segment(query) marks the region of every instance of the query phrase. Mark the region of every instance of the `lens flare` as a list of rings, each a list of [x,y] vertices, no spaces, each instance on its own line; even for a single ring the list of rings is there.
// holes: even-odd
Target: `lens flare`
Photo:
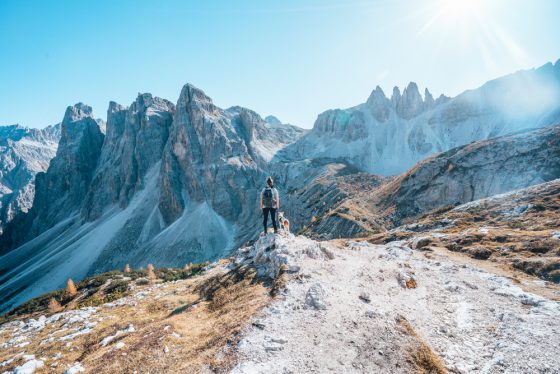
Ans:
[[[443,5],[444,7],[444,12],[447,16],[455,18],[469,17],[483,11],[484,7],[484,1],[480,0],[446,0]]]

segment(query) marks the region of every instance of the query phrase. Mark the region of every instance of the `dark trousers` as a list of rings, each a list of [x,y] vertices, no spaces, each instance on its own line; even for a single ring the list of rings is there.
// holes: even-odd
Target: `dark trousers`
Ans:
[[[263,221],[264,231],[266,234],[267,230],[268,216],[270,212],[270,214],[273,226],[275,232],[277,231],[276,216],[276,208],[263,208]]]

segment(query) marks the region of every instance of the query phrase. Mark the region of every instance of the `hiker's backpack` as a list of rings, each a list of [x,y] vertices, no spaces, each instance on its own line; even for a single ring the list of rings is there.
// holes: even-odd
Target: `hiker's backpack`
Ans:
[[[270,208],[275,208],[276,206],[276,197],[273,188],[269,187],[264,188],[263,197],[263,207]]]

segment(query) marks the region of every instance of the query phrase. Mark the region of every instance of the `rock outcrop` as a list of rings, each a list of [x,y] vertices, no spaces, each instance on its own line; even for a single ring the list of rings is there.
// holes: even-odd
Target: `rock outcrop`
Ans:
[[[279,120],[276,116],[272,115],[269,115],[264,118],[264,119],[268,124],[275,125],[280,125],[282,124],[281,120]]]
[[[61,135],[55,158],[51,160],[48,171],[37,173],[35,181],[35,194],[32,207],[29,212],[18,215],[7,227],[0,239],[0,245],[5,249],[12,248],[33,238],[71,216],[79,211],[89,188],[92,177],[97,165],[104,137],[100,129],[98,122],[94,119],[91,107],[84,104],[80,103],[67,108],[61,126]]]
[[[411,217],[443,206],[459,204],[560,178],[560,125],[537,130],[521,132],[513,135],[476,142],[447,151],[420,163],[408,172],[388,184],[384,190],[389,192],[384,201],[390,201],[396,209],[393,219],[398,223],[403,217]]]
[[[173,118],[174,104],[164,99],[147,94],[140,94],[128,109],[114,102],[110,102],[107,114],[107,131],[99,160],[99,165],[96,169],[85,203],[81,208],[82,216],[89,220],[99,218],[106,207],[116,204],[122,208],[127,207],[134,194],[144,187],[143,180],[149,170],[161,160],[163,150],[168,138]]]
[[[560,178],[560,125],[556,125],[506,136],[476,142],[453,149],[424,160],[410,170],[395,178],[381,179],[366,175],[361,178],[347,177],[350,183],[343,184],[340,177],[335,180],[344,193],[335,201],[328,201],[329,193],[322,193],[324,201],[328,202],[328,208],[313,210],[317,213],[314,218],[304,229],[303,233],[309,236],[325,239],[341,237],[356,237],[374,234],[388,230],[403,223],[405,219],[409,220],[436,209],[448,208],[482,198],[530,186]]]

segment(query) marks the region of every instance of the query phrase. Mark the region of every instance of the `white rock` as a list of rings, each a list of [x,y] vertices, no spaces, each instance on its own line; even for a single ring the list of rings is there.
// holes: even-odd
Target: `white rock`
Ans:
[[[323,288],[320,283],[316,283],[311,286],[307,292],[305,300],[305,307],[310,309],[321,310],[326,310],[327,308],[325,301],[325,292]]]
[[[415,288],[413,287],[409,287],[409,285],[414,284],[416,284],[416,280],[412,272],[404,270],[399,270],[397,273],[397,279],[400,285],[404,288]]]
[[[86,371],[85,370],[85,369],[80,362],[75,362],[72,366],[65,370],[63,374],[74,374],[82,372]]]
[[[31,359],[22,365],[17,367],[16,368],[13,373],[16,374],[33,374],[36,370],[44,367],[44,362],[40,360]]]

